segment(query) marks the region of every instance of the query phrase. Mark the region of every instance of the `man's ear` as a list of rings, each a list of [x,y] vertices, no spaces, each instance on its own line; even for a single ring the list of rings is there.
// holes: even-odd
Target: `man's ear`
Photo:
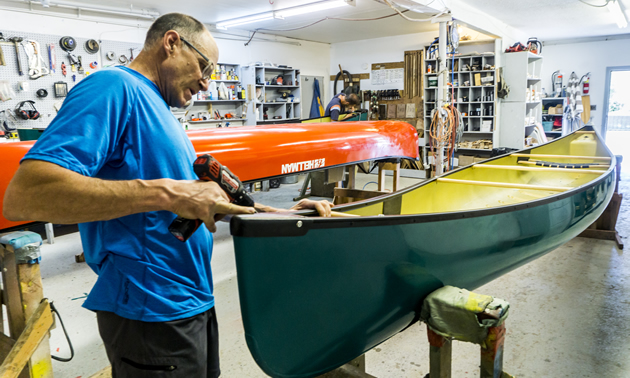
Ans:
[[[166,54],[167,58],[174,54],[176,50],[180,44],[180,38],[177,32],[173,30],[168,30],[164,35],[162,41],[162,48]]]

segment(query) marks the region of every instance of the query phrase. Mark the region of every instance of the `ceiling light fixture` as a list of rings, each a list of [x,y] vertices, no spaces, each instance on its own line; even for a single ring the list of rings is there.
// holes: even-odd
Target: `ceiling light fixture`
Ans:
[[[624,28],[628,26],[628,21],[624,13],[619,4],[619,0],[609,0],[606,5],[606,8],[612,13],[613,17],[619,28]]]
[[[250,23],[274,19],[282,19],[293,16],[314,12],[340,7],[346,5],[354,5],[353,0],[324,0],[298,6],[257,14],[255,15],[242,17],[220,22],[216,24],[216,29],[228,29],[226,28]]]
[[[272,19],[274,18],[273,13],[269,12],[268,13],[264,13],[256,15],[238,18],[236,19],[230,20],[216,24],[217,29],[228,29],[226,28],[250,23]]]
[[[347,4],[344,0],[332,0],[330,1],[322,1],[314,3],[308,4],[303,5],[276,11],[274,13],[282,17],[287,17],[325,10],[341,7]]]

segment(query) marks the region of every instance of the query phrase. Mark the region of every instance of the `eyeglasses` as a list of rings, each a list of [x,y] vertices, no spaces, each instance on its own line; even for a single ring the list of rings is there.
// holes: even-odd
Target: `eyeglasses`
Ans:
[[[208,81],[210,80],[212,73],[214,70],[214,63],[212,62],[202,53],[194,46],[189,42],[182,37],[180,35],[180,39],[187,45],[194,50],[207,62],[206,66],[202,69],[202,79]]]

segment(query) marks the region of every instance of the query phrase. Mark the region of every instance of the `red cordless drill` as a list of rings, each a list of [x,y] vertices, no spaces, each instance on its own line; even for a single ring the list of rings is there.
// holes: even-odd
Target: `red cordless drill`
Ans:
[[[232,203],[242,206],[254,207],[254,201],[251,196],[247,193],[237,176],[230,172],[228,168],[222,165],[209,154],[204,154],[196,159],[193,164],[194,171],[201,181],[214,181],[226,192]],[[169,231],[180,241],[185,242],[198,228],[203,222],[198,219],[194,220],[178,217],[169,225]]]

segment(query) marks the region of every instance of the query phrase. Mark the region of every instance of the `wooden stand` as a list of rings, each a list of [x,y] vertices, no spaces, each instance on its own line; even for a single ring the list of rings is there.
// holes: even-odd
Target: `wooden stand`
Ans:
[[[0,256],[2,268],[2,302],[6,307],[9,329],[8,335],[0,332],[0,359],[4,361],[0,369],[0,377],[41,378],[53,377],[48,332],[53,325],[52,314],[49,304],[43,297],[42,283],[39,264],[16,264],[15,252],[11,246],[0,244]]]
[[[503,371],[503,348],[505,336],[505,323],[495,327],[488,328],[488,335],[485,341],[485,348],[481,346],[480,375],[481,378],[492,378],[496,377],[507,378],[513,377]],[[430,346],[430,373],[425,376],[425,378],[451,378],[452,348],[452,340],[442,336],[434,332],[427,325],[427,333]]]
[[[334,195],[333,204],[343,204],[375,197],[388,193],[385,190],[385,170],[391,170],[394,172],[393,177],[393,191],[398,191],[400,184],[400,162],[393,163],[389,162],[379,162],[378,165],[379,169],[378,178],[378,189],[374,191],[355,189],[356,181],[357,165],[351,165],[348,167],[349,175],[347,188],[334,188]]]
[[[579,236],[582,237],[592,238],[606,240],[612,240],[616,242],[619,249],[623,250],[624,246],[620,236],[616,230],[616,225],[623,196],[619,191],[619,186],[622,156],[618,155],[616,157],[616,165],[617,173],[615,191],[611,200],[607,207],[597,221],[592,224],[589,228],[582,232]]]

